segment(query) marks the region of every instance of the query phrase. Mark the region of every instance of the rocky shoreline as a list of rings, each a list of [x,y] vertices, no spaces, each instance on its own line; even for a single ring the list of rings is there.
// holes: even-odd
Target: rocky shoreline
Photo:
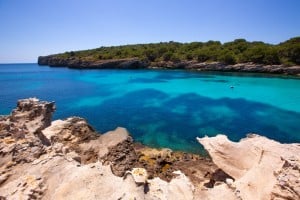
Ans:
[[[121,128],[102,134],[95,131],[84,119],[77,117],[71,117],[64,120],[51,121],[52,115],[55,110],[55,102],[44,102],[34,98],[19,100],[17,106],[10,115],[0,117],[0,199],[230,199],[300,199],[300,144],[282,144],[258,135],[251,135],[237,143],[229,141],[226,136],[220,135],[210,138],[197,138],[212,158],[205,158],[197,155],[180,152],[174,152],[169,149],[154,149],[135,142],[125,128]]]
[[[46,65],[60,67],[67,67],[77,69],[182,69],[204,71],[236,72],[260,73],[279,74],[300,76],[300,66],[269,65],[256,64],[252,63],[241,63],[232,65],[228,65],[218,62],[205,62],[201,63],[194,61],[187,61],[173,62],[169,61],[149,62],[143,61],[136,58],[124,59],[99,60],[97,61],[81,60],[77,58],[73,57],[69,58],[61,58],[54,55],[48,56],[40,56],[38,59],[38,65]]]

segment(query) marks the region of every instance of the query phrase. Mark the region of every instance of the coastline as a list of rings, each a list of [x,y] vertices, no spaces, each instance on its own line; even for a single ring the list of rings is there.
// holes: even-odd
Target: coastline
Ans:
[[[149,62],[143,61],[137,58],[121,59],[102,60],[94,61],[82,60],[75,58],[67,58],[65,59],[57,57],[54,54],[49,56],[40,56],[38,59],[38,64],[42,66],[43,65],[47,65],[51,67],[66,67],[74,69],[182,69],[186,70],[207,71],[230,72],[262,73],[273,74],[287,75],[300,76],[300,66],[269,65],[258,64],[250,63],[241,63],[230,65],[224,64],[220,62],[207,62],[187,61],[173,62],[169,61]]]
[[[297,199],[300,195],[300,163],[300,144],[282,144],[259,135],[251,134],[238,142],[232,142],[224,135],[219,135],[212,137],[197,138],[198,142],[203,145],[212,159],[203,158],[196,155],[180,152],[173,152],[169,149],[155,149],[134,143],[132,138],[125,128],[118,128],[103,134],[98,133],[83,118],[75,117],[52,121],[52,115],[56,108],[54,102],[41,101],[35,98],[18,100],[17,106],[9,116],[0,117],[0,199],[16,198],[27,199],[163,199],[204,199],[208,200],[217,199],[237,200],[242,199]]]

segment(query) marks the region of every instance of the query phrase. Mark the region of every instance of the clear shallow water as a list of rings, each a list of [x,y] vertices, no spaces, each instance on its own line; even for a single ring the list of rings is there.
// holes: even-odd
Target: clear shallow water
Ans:
[[[204,135],[213,136],[219,133],[224,133],[231,139],[237,141],[248,133],[253,132],[275,139],[281,142],[300,142],[300,79],[287,77],[230,73],[216,73],[183,71],[151,70],[74,70],[66,68],[52,68],[35,64],[0,64],[0,114],[8,114],[15,107],[17,99],[32,97],[37,97],[43,100],[56,101],[57,109],[54,119],[76,116],[84,117],[101,133],[114,129],[119,126],[126,127],[137,141],[155,147],[166,147],[178,150],[200,153],[202,149],[195,139]],[[230,86],[234,86],[233,90]]]

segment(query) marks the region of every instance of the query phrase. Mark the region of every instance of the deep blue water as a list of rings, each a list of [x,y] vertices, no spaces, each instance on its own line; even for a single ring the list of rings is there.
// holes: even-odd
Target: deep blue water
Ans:
[[[203,72],[156,70],[77,70],[65,68],[52,68],[35,64],[0,64],[0,82],[1,86],[0,99],[0,114],[8,114],[16,105],[17,99],[32,97],[37,97],[42,100],[55,101],[57,106],[57,110],[54,116],[55,119],[77,116],[84,117],[101,133],[114,129],[119,126],[126,127],[133,136],[135,140],[154,147],[167,147],[172,149],[200,153],[202,149],[195,139],[204,135],[213,136],[219,133],[224,133],[231,139],[237,141],[248,133],[253,132],[275,139],[281,142],[300,142],[300,79],[291,77],[230,73]]]

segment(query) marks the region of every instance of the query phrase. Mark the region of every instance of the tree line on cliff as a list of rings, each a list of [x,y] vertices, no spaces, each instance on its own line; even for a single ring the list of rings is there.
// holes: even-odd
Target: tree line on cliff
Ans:
[[[244,63],[249,62],[259,64],[272,65],[281,64],[289,66],[294,65],[300,65],[300,37],[294,37],[284,42],[274,45],[261,42],[249,42],[244,39],[237,39],[231,42],[223,43],[216,41],[200,42],[182,43],[170,41],[171,42],[166,42],[143,44],[127,45],[107,47],[102,47],[89,50],[64,52],[64,53],[56,55],[60,58],[78,59],[91,61],[115,59],[136,58],[149,62],[172,61],[170,62],[190,61],[192,60],[200,62],[207,62],[216,61],[228,64]]]

